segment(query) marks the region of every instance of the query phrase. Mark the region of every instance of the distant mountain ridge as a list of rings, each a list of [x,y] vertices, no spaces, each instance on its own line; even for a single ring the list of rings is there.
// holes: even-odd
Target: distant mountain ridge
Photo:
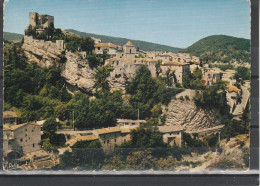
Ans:
[[[25,36],[22,34],[20,34],[8,32],[4,32],[3,35],[4,40],[12,41],[13,40],[20,40]]]
[[[109,36],[94,34],[90,33],[82,32],[72,29],[66,29],[65,31],[73,33],[81,36],[85,36],[99,38],[105,43],[110,42],[117,45],[123,45],[127,43],[127,41],[131,41],[135,46],[140,48],[141,50],[150,51],[164,51],[173,52],[177,52],[181,49],[180,48],[168,46],[144,41],[136,40],[135,40],[124,38]]]
[[[225,35],[212,35],[214,36],[209,36],[202,39],[201,39],[185,49],[181,49],[180,52],[189,53],[196,56],[205,57],[212,61],[222,61],[227,62],[233,59],[238,60],[236,61],[250,62],[250,41],[249,39],[239,38],[234,37]]]

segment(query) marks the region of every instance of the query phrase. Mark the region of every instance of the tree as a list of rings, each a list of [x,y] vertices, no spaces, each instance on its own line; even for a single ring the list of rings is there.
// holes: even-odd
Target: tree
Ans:
[[[109,91],[109,84],[107,78],[109,77],[110,73],[113,69],[110,65],[105,65],[107,66],[101,66],[96,69],[94,75],[94,83],[95,81],[94,88],[97,90],[95,91],[100,91],[98,90],[102,91],[100,92]]]
[[[63,155],[60,156],[60,166],[62,169],[67,168],[72,168],[77,166],[79,169],[88,170],[97,170],[101,168],[104,161],[105,155],[103,150],[99,141],[80,141],[82,142],[77,142],[72,148],[72,152],[70,152],[66,151]]]
[[[197,79],[201,79],[202,77],[202,71],[197,67],[196,67],[193,72],[193,74],[196,80]]]
[[[44,135],[48,138],[53,139],[56,134],[58,123],[55,118],[49,118],[51,119],[47,119],[43,125],[42,128]]]
[[[247,134],[249,133],[250,125],[250,104],[249,101],[246,107],[243,111],[243,113],[241,117],[240,116],[241,122],[242,132],[243,134]]]
[[[157,127],[150,127],[146,128],[142,127],[140,127],[136,129],[131,131],[130,136],[131,134],[131,140],[128,144],[128,146],[125,144],[124,144],[120,147],[133,148],[160,148],[165,147],[168,145],[164,144],[162,134],[159,132]]]
[[[93,69],[93,68],[97,68],[96,67],[101,65],[102,63],[102,59],[95,54],[93,53],[87,56],[88,63],[89,65],[89,67]]]
[[[169,69],[166,71],[166,77],[164,78],[165,80],[166,85],[169,87],[171,87],[172,86],[175,79],[176,79],[175,75],[175,71],[170,72],[172,71]],[[175,83],[177,83],[176,81]]]
[[[162,71],[160,65],[161,67],[162,60],[158,60],[158,61],[155,66],[156,70],[156,75],[158,78],[159,75]]]
[[[238,79],[242,78],[240,79],[244,80],[250,80],[250,75],[251,77],[250,73],[250,69],[245,67],[238,67],[236,70],[236,72],[234,76],[234,77],[238,83]]]
[[[142,151],[137,151],[132,153],[131,155],[127,156],[126,161],[126,167],[127,169],[140,170],[144,170],[151,169],[153,166],[153,164],[151,152],[152,151],[146,150]]]
[[[88,53],[93,53],[91,52],[95,49],[94,46],[94,40],[90,37],[85,37],[82,39],[81,48],[82,50],[87,52]]]

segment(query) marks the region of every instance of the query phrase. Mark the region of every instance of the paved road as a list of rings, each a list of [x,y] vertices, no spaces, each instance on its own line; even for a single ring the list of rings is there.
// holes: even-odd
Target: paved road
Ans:
[[[74,131],[62,130],[64,131],[61,130],[56,132],[58,134],[65,134],[69,135],[84,134],[93,133],[93,130],[89,130],[79,131]]]
[[[248,86],[241,86],[242,92],[243,92],[242,97],[241,104],[237,105],[235,111],[234,109],[233,115],[237,116],[242,114],[244,109],[245,109],[246,106],[249,99],[250,93],[248,90],[248,88],[247,88]]]
[[[219,125],[214,127],[203,129],[191,131],[185,131],[185,132],[190,134],[195,133],[199,133],[197,134],[204,133],[211,133],[220,132],[224,126],[225,125]]]

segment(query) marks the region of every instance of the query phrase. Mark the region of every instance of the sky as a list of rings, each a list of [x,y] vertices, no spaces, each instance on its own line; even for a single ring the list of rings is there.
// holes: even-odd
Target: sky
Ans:
[[[29,12],[37,12],[40,14],[48,14],[54,16],[54,24],[56,28],[67,29],[73,29],[84,32],[126,38],[151,42],[176,47],[185,48],[197,41],[207,36],[214,35],[227,35],[242,38],[250,39],[250,5],[249,0],[8,0],[5,2],[4,19],[4,31],[23,34],[26,27],[29,23]]]

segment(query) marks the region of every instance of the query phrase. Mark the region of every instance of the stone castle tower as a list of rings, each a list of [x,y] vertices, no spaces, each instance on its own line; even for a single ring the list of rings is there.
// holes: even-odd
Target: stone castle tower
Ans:
[[[54,17],[49,15],[41,15],[36,12],[30,12],[29,15],[29,25],[32,25],[32,27],[37,27],[42,29],[45,28],[49,27],[51,24],[52,23],[54,27]]]

